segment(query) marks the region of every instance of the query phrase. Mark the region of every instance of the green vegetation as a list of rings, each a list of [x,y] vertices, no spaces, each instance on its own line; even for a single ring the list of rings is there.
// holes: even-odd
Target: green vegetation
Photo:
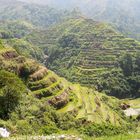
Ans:
[[[26,135],[30,137],[35,135],[68,134],[73,134],[86,140],[91,139],[120,139],[139,138],[140,125],[139,125],[140,115],[127,117],[124,113],[123,109],[127,106],[136,109],[140,109],[139,99],[133,99],[140,96],[140,42],[130,38],[126,38],[115,30],[112,26],[105,23],[97,22],[83,17],[79,17],[80,13],[75,10],[71,12],[57,10],[47,7],[33,4],[32,6],[16,1],[11,5],[3,1],[3,6],[0,5],[0,34],[0,121],[0,127],[6,127],[11,133],[12,139],[21,134],[25,139]],[[37,61],[44,63],[40,65]],[[116,98],[126,98],[122,100]],[[133,136],[134,132],[137,135]],[[70,82],[65,79],[66,77]]]
[[[29,4],[20,2],[15,0],[14,0],[11,5],[11,1],[7,2],[9,0],[5,1],[1,0],[0,13],[0,20],[9,21],[22,21],[29,22],[27,24],[32,26],[33,25],[40,27],[48,27],[55,24],[60,22],[67,18],[75,16],[76,16],[80,13],[75,13],[63,10],[59,10],[46,6],[39,5],[33,4]],[[16,29],[15,31],[17,31]],[[14,30],[14,27],[13,28]]]
[[[8,117],[9,117],[8,114],[13,111],[21,98],[25,91],[25,87],[24,85],[19,78],[15,75],[11,73],[4,71],[0,71],[0,118],[5,119]]]
[[[9,45],[15,49],[18,53],[29,58],[34,58],[34,59],[42,61],[44,59],[44,55],[43,51],[39,48],[40,47],[34,46],[30,43],[23,39],[22,39],[12,38],[14,39],[10,39],[4,40],[5,44]]]
[[[36,27],[31,24],[25,21],[1,21],[0,24],[0,37],[3,39],[18,38],[24,37],[26,35],[32,32],[35,28]]]
[[[32,25],[25,21],[2,21],[4,22],[0,22],[0,37],[5,45],[13,47],[18,53],[25,56],[29,58],[34,58],[34,59],[42,61],[44,58],[44,54],[42,50],[38,47],[34,45],[31,44],[33,43],[28,42],[23,38],[34,30],[36,29],[36,27]]]
[[[35,45],[37,44],[44,51],[47,56],[46,66],[61,76],[63,76],[68,79],[72,82],[80,83],[85,86],[95,87],[98,91],[102,91],[110,95],[115,96],[119,98],[131,97],[135,97],[139,96],[138,92],[139,88],[138,72],[139,66],[139,58],[137,54],[140,50],[140,44],[138,41],[128,38],[126,38],[122,35],[114,30],[111,26],[104,23],[94,21],[90,19],[80,18],[68,20],[60,24],[54,26],[45,31],[38,32],[34,32],[27,36],[27,40],[31,42]],[[134,81],[138,85],[136,91],[133,83]]]
[[[95,140],[97,139],[98,140],[107,140],[105,139],[112,140],[132,140],[139,139],[140,138],[140,134],[128,134],[130,135],[126,134],[128,135],[121,135],[109,137],[96,138]]]
[[[120,107],[119,107],[121,103],[118,99],[110,97],[96,91],[96,90],[80,86],[80,85],[70,83],[64,79],[58,76],[54,73],[43,66],[39,64],[35,61],[21,56],[12,48],[7,48],[3,46],[0,52],[1,71],[0,72],[0,82],[1,103],[0,126],[8,128],[13,135],[21,134],[26,135],[42,134],[46,135],[54,133],[58,133],[71,130],[79,134],[90,135],[92,129],[88,129],[91,127],[94,129],[97,128],[93,136],[98,136],[109,135],[112,128],[114,130],[111,135],[119,134],[130,131],[133,127],[135,131],[135,123],[130,124],[128,120],[124,115]],[[106,130],[106,126],[111,126],[108,128],[108,132],[105,133]],[[104,132],[100,133],[100,128]],[[124,129],[126,131],[120,131]],[[119,127],[119,131],[115,132],[117,131]]]
[[[85,134],[92,137],[92,136],[96,136],[94,137],[98,136],[102,136],[109,135],[107,136],[111,135],[109,136],[117,135],[121,133],[125,133],[126,129],[125,131],[125,128],[117,127],[112,126],[108,124],[107,125],[101,124],[103,125],[88,125],[84,127],[81,131]]]
[[[94,137],[90,137],[82,136],[84,137],[80,136],[81,137],[85,140],[107,140],[105,139],[110,140],[132,140],[139,139],[140,137],[140,135],[138,134],[128,134],[124,135],[112,136],[100,137],[98,138]],[[16,139],[21,140],[25,140],[33,138],[34,137],[26,136],[19,136],[15,137],[8,138],[5,140],[12,140]]]

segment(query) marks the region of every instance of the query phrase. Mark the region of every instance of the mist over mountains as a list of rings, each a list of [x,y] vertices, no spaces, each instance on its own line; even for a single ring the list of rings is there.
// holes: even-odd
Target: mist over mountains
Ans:
[[[83,10],[86,9],[84,10],[90,11],[91,9],[93,10],[101,8],[109,7],[116,8],[120,8],[126,11],[131,9],[136,10],[140,5],[140,1],[138,0],[122,0],[124,1],[118,0],[117,1],[111,0],[69,0],[71,1],[67,0],[17,0],[20,1],[32,3],[35,3],[40,4],[53,6],[54,7],[67,9],[68,8],[73,8],[77,7]],[[106,9],[100,9],[101,11]]]
[[[1,0],[0,2],[3,3],[3,2],[11,4],[15,2],[16,1],[20,1],[24,2],[33,3],[44,5],[47,5],[54,8],[61,9],[71,9],[76,8],[82,11],[86,16],[94,18],[94,19],[112,21],[112,16],[114,21],[118,15],[121,17],[121,15],[131,18],[133,18],[133,20],[138,20],[140,16],[140,12],[139,10],[140,4],[140,0],[122,0],[124,1],[118,0],[117,1],[111,0],[69,0],[71,1],[67,0],[5,0],[7,1]]]
[[[140,24],[140,9],[139,11],[140,4],[140,0],[122,0],[124,1],[118,0],[117,1],[111,0],[68,0],[22,0],[20,1],[35,3],[43,5],[47,5],[58,9],[73,9],[75,8],[82,12],[84,16],[91,18],[95,20],[109,22],[107,23],[111,23],[117,27],[119,31],[130,37],[140,40],[140,28],[139,30]]]

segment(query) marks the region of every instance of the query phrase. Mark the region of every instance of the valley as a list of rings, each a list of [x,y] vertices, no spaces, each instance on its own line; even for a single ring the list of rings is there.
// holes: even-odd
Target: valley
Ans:
[[[140,48],[140,43],[137,35],[132,35],[136,32],[131,31],[131,35],[127,35],[126,32],[130,26],[126,26],[120,31],[117,27],[123,27],[122,23],[116,26],[116,22],[107,22],[106,17],[108,17],[108,9],[110,12],[110,3],[105,3],[109,0],[104,0],[105,4],[99,16],[93,19],[94,15],[82,12],[86,9],[73,9],[73,1],[70,2],[70,7],[65,10],[63,9],[67,4],[62,1],[64,7],[62,9],[58,8],[59,4],[53,1],[56,5],[54,6],[22,2],[15,0],[0,0],[0,90],[0,128],[5,129],[10,133],[10,137],[5,139],[29,140],[32,139],[56,139],[90,140],[94,139],[101,140],[135,140],[140,138]],[[92,1],[84,2],[75,1],[75,5],[79,4],[89,5]],[[102,0],[95,6],[101,6]],[[0,139],[3,137],[0,131]],[[120,15],[119,11],[116,16]],[[95,8],[94,14],[97,12]],[[106,15],[104,20],[103,15]]]
[[[69,82],[65,79],[58,76],[53,72],[47,69],[45,66],[41,65],[36,61],[25,57],[18,54],[12,47],[1,45],[0,55],[0,59],[1,69],[4,70],[11,72],[9,73],[14,73],[20,77],[24,82],[24,86],[28,89],[24,95],[25,101],[22,98],[20,108],[16,108],[18,112],[15,112],[10,118],[11,122],[11,126],[5,122],[2,122],[2,124],[5,124],[7,128],[13,127],[11,132],[18,129],[24,134],[31,130],[36,133],[36,124],[32,124],[30,121],[37,119],[36,113],[42,111],[41,107],[48,106],[50,105],[55,108],[57,115],[61,114],[61,116],[58,124],[55,124],[59,129],[66,130],[70,127],[74,127],[77,122],[78,121],[84,128],[85,124],[88,128],[87,122],[91,122],[101,126],[102,122],[106,126],[108,123],[114,127],[121,127],[123,123],[124,126],[130,125],[126,117],[122,114],[123,112],[120,107],[121,103],[118,99],[113,97],[109,97],[102,93],[100,93],[93,88],[82,87],[80,84],[73,84]],[[31,112],[31,118],[26,117],[26,113]],[[15,115],[20,119],[16,122],[13,120]],[[60,119],[64,117],[62,114],[67,115],[66,120]],[[67,120],[68,118],[72,121],[74,121],[74,124],[72,124]],[[29,122],[31,128],[27,127]],[[45,113],[45,108],[44,108],[42,113]],[[26,124],[24,130],[23,124]],[[49,134],[49,131],[44,133]],[[66,127],[64,123],[66,121]],[[23,110],[25,112],[20,112]],[[28,98],[28,102],[26,101]],[[34,103],[38,103],[35,105]],[[18,109],[22,108],[22,110]],[[61,124],[60,122],[64,122]],[[16,128],[15,126],[19,126]],[[35,130],[33,129],[35,126]],[[76,126],[79,127],[81,126]]]
[[[73,82],[80,83],[85,86],[93,87],[100,91],[105,91],[108,95],[112,95],[120,98],[132,97],[130,83],[133,74],[137,77],[136,70],[135,66],[138,64],[135,64],[140,51],[140,43],[133,39],[127,38],[115,30],[114,28],[107,24],[99,22],[96,22],[92,20],[83,18],[72,19],[68,20],[62,24],[57,25],[52,27],[48,30],[44,31],[32,32],[34,33],[28,35],[28,41],[38,45],[43,49],[45,53],[48,57],[47,57],[45,62],[47,67],[54,71],[58,74],[64,77]],[[131,71],[129,74],[125,72],[125,67]],[[131,61],[129,62],[131,69],[127,64],[126,65],[127,61]],[[112,85],[113,89],[110,89],[110,84]],[[118,92],[120,87],[122,92]],[[137,90],[134,96],[137,96]],[[128,58],[129,60],[125,60]],[[61,36],[58,35],[61,34]]]

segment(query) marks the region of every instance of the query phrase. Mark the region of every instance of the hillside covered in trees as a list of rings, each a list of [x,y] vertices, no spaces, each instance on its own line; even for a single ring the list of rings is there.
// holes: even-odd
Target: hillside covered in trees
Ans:
[[[129,130],[128,126],[130,125],[129,122],[123,113],[120,107],[121,103],[118,99],[110,97],[96,91],[96,90],[80,86],[76,84],[72,84],[68,82],[43,66],[31,59],[28,59],[23,56],[21,56],[12,48],[8,48],[1,44],[0,47],[0,97],[1,102],[0,103],[0,119],[1,117],[0,125],[7,127],[13,134],[15,131],[19,134],[31,134],[35,133],[40,134],[50,134],[56,132],[63,131],[71,129],[78,129],[79,133],[84,133],[90,136],[103,135],[107,128],[109,133],[113,128],[114,132],[111,132],[112,136],[117,131],[117,133],[125,133],[125,130]],[[95,127],[99,127],[94,133],[90,134],[90,126],[94,131]],[[97,133],[100,129],[104,130],[100,133]]]
[[[121,32],[127,36],[130,37],[140,40],[140,25],[139,27],[140,21],[140,11],[139,9],[140,5],[140,1],[138,0],[116,0],[118,1],[110,0],[46,0],[48,1],[44,0],[38,1],[40,0],[34,0],[34,2],[39,4],[42,5],[47,5],[55,8],[62,9],[67,9],[71,10],[71,9],[75,8],[82,12],[85,16],[97,21],[104,21],[108,23],[110,23],[114,26]],[[19,0],[22,1],[26,1],[27,3],[27,0]]]
[[[84,85],[96,88],[97,90],[106,92],[108,95],[112,95],[120,98],[131,97],[139,97],[139,57],[140,43],[133,39],[127,38],[120,33],[115,30],[112,26],[104,23],[98,22],[89,19],[81,18],[76,19],[71,19],[66,21],[61,24],[52,27],[45,31],[38,31],[28,35],[27,38],[28,41],[38,45],[43,49],[45,53],[48,57],[46,61],[46,65],[51,69],[58,73],[58,74],[67,78],[73,82],[79,82]]]
[[[140,124],[140,68],[140,43],[138,40],[139,29],[138,22],[138,1],[129,0],[129,2],[125,1],[121,3],[120,0],[113,2],[110,0],[101,0],[96,2],[92,1],[78,1],[80,0],[62,1],[48,0],[46,4],[43,0],[34,3],[14,0],[0,0],[0,140],[1,138],[1,130],[6,128],[10,133],[9,139],[26,140],[43,138],[50,139],[90,140],[94,139],[101,140],[115,140],[130,139],[134,140],[139,138]],[[125,12],[121,13],[120,7]],[[134,21],[133,28],[131,22]],[[85,6],[89,7],[88,11]],[[110,14],[111,10],[114,13]],[[126,12],[129,11],[130,15]]]

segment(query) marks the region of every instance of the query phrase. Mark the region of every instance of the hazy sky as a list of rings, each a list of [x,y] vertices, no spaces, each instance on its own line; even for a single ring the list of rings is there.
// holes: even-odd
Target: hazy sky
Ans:
[[[47,0],[18,0],[21,1],[27,2],[38,3],[43,3],[41,4],[46,3],[47,3]]]
[[[140,2],[140,0],[18,0],[21,1],[35,3],[41,4],[45,5],[44,4],[52,5],[56,5],[61,7],[62,6],[69,6],[74,5],[72,6],[77,6],[81,5],[79,6],[86,4],[90,4],[91,7],[92,3],[94,6],[94,4],[103,5],[108,3],[109,4],[113,4],[111,3],[115,4],[119,3],[123,5],[123,4],[127,5],[128,3],[130,7],[131,3],[136,3]]]
[[[84,3],[82,2],[86,3],[84,2],[93,1],[91,0],[18,0],[21,1],[28,2],[41,4],[45,5],[49,5],[53,7],[65,8],[78,6],[82,4]],[[99,1],[101,0],[97,0]]]
[[[83,9],[87,8],[85,9],[87,10],[91,8],[93,10],[98,8],[96,7],[100,7],[100,9],[102,9],[107,6],[116,7],[120,7],[125,10],[129,11],[130,9],[131,7],[131,9],[136,7],[140,7],[140,0],[18,0],[21,1],[35,3],[46,5],[49,5],[53,7],[65,8],[78,7],[82,9]],[[135,10],[134,8],[133,10]]]
[[[30,2],[34,3],[47,4],[57,4],[55,3],[60,4],[58,3],[63,4],[74,4],[78,2],[79,3],[81,3],[86,2],[86,3],[90,1],[107,1],[105,0],[20,0],[18,1]]]

